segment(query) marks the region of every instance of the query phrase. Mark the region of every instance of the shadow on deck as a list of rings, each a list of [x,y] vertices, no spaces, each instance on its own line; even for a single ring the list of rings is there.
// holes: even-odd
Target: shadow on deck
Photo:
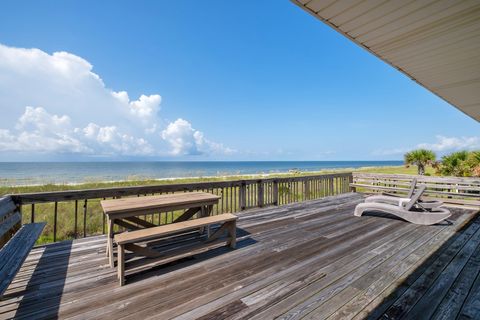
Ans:
[[[237,249],[233,251],[223,247],[185,259],[130,277],[125,287],[118,287],[115,270],[109,268],[105,254],[105,237],[95,237],[34,248],[0,303],[0,318],[9,318],[138,319],[154,318],[159,319],[264,319],[383,318],[387,319],[444,317],[453,319],[458,315],[474,318],[479,315],[480,287],[480,218],[476,212],[452,208],[451,224],[420,226],[383,216],[353,217],[353,207],[363,199],[359,194],[348,194],[286,206],[251,210],[240,213]]]

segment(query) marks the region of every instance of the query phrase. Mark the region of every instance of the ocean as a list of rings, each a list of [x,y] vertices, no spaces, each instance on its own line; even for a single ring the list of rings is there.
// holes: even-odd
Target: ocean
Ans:
[[[0,186],[36,185],[43,184],[75,184],[89,182],[178,178],[260,174],[283,173],[291,171],[317,171],[327,169],[336,169],[381,166],[396,166],[401,165],[403,161],[197,161],[193,162],[179,161],[159,161],[157,162],[0,162]]]

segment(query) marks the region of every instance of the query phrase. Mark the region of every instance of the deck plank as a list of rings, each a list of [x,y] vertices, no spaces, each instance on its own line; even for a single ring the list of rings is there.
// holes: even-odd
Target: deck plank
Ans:
[[[287,319],[356,318],[377,318],[388,315],[393,319],[407,315],[414,315],[419,305],[430,309],[426,314],[442,316],[458,315],[467,317],[478,314],[479,263],[480,237],[480,219],[474,211],[454,209],[450,225],[418,226],[385,215],[353,216],[353,207],[363,199],[359,194],[348,194],[279,207],[260,208],[239,213],[237,249],[232,251],[220,248],[134,275],[125,287],[118,287],[115,270],[110,268],[105,253],[106,238],[102,236],[63,242],[34,248],[0,302],[0,318],[114,319],[197,319],[270,319],[276,317]],[[189,246],[201,236],[197,233],[167,238],[154,244],[167,252],[181,246]]]
[[[461,272],[480,243],[480,228],[472,236],[468,241],[454,257],[453,259],[429,288],[422,297],[421,299],[407,315],[409,317],[420,319],[429,319],[433,314]]]
[[[436,260],[448,247],[448,244],[453,242],[456,238],[458,234],[451,236],[451,231],[446,229],[437,236],[431,239],[429,243],[434,244],[430,247],[424,245],[420,250],[414,254],[419,257],[409,270],[401,276],[385,290],[355,315],[353,319],[379,319],[385,312],[404,293],[425,271],[431,267],[432,262]],[[457,220],[459,227],[470,220],[470,214],[461,214]],[[434,251],[434,253],[429,255],[426,253]]]
[[[477,244],[477,247],[463,269],[459,274],[455,282],[450,288],[444,298],[440,303],[437,309],[433,315],[434,318],[439,319],[455,319],[459,313],[465,301],[473,286],[474,282],[478,275],[478,270],[480,270],[480,245]]]
[[[435,281],[449,264],[462,247],[467,243],[474,233],[478,231],[480,226],[480,219],[477,218],[472,224],[467,227],[448,247],[436,260],[432,262],[421,276],[405,291],[385,313],[384,319],[397,319],[405,316],[423,297],[428,289],[433,285]]]

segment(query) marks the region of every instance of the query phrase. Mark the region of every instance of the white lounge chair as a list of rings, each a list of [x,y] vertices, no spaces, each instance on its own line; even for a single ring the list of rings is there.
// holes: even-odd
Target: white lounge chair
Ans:
[[[426,186],[421,186],[417,192],[412,197],[409,201],[404,201],[396,204],[375,202],[366,202],[357,205],[354,212],[354,216],[362,216],[364,212],[372,211],[389,213],[415,224],[430,225],[438,223],[446,219],[452,215],[448,209],[440,207],[433,208],[428,210],[423,208],[419,200],[426,188]]]
[[[412,198],[415,193],[416,183],[417,185],[417,180],[415,177],[412,181],[409,191],[406,197],[399,197],[387,195],[376,195],[370,196],[365,199],[365,202],[370,203],[383,203],[397,205],[403,205],[409,202]],[[417,206],[421,206],[423,209],[430,210],[440,207],[444,202],[433,200],[423,200],[419,199],[417,202]]]

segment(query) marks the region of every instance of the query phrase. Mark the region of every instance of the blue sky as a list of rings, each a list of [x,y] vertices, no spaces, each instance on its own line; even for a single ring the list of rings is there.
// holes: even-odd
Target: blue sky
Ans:
[[[185,160],[373,160],[401,159],[406,150],[420,146],[432,148],[440,154],[460,148],[480,148],[479,124],[297,7],[289,1],[190,1],[3,1],[0,5],[0,59],[0,108],[9,116],[0,121],[0,145],[4,150],[0,160],[180,159]]]

